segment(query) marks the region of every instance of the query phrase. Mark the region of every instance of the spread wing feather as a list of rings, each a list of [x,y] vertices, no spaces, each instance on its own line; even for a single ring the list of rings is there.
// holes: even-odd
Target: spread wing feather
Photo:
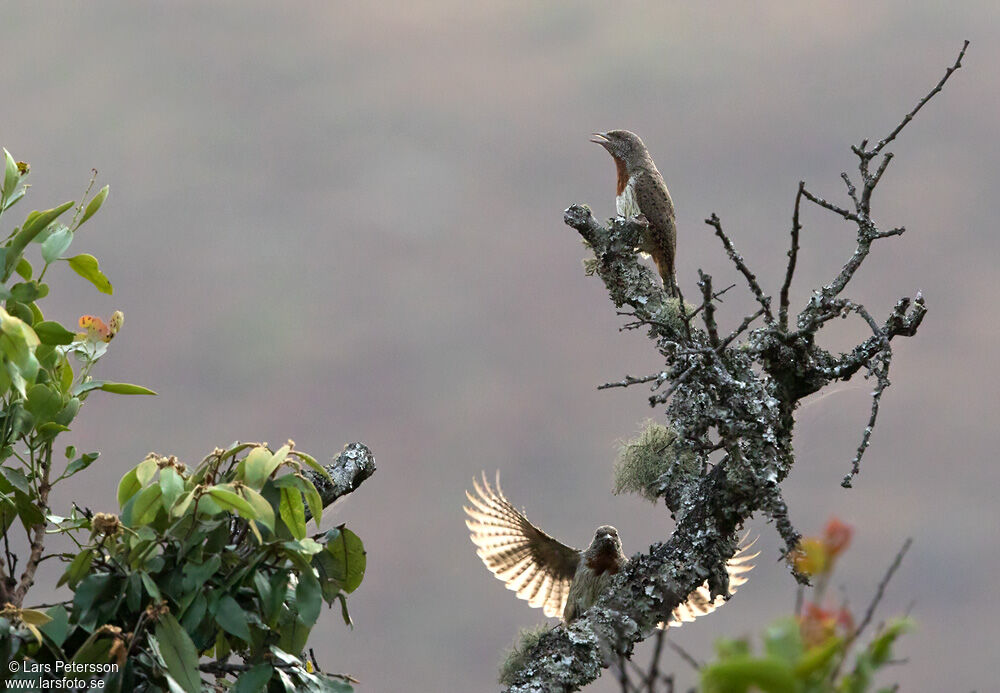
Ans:
[[[712,612],[726,602],[726,597],[720,594],[712,601],[707,581],[688,596],[686,601],[673,610],[669,623],[659,623],[660,628],[671,627],[679,627],[683,623],[693,621],[698,617]],[[760,552],[748,553],[758,538],[743,544],[734,556],[727,562],[726,566],[729,577],[729,595],[734,594],[740,586],[746,583],[749,579],[744,574],[753,569],[752,560],[758,556]]]
[[[473,479],[475,494],[465,491],[471,506],[464,506],[472,541],[477,547],[477,554],[489,570],[520,598],[528,601],[530,606],[542,608],[547,617],[561,616],[580,557],[579,551],[563,544],[535,526],[506,499],[500,487],[498,473],[495,492],[483,475],[482,485]]]

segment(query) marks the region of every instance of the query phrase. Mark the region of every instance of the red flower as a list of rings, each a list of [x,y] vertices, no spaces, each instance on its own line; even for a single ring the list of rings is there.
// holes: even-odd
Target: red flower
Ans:
[[[831,557],[836,557],[841,553],[849,546],[853,533],[853,528],[849,525],[845,524],[835,517],[831,517],[824,528],[823,541]]]

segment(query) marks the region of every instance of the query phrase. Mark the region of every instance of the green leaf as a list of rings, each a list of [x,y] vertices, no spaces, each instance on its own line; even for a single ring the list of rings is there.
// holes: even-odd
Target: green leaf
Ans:
[[[95,605],[101,602],[106,592],[113,586],[114,580],[113,576],[109,574],[90,574],[83,578],[76,588],[73,599],[73,609],[75,621],[82,624],[91,620],[96,614]]]
[[[48,614],[34,609],[22,609],[19,615],[21,620],[35,626],[41,626],[49,623],[52,619]]]
[[[80,399],[76,397],[71,397],[57,414],[54,418],[54,422],[67,427],[75,418],[78,413],[82,403]]]
[[[159,601],[163,598],[160,590],[158,586],[148,573],[141,571],[139,574],[146,591],[153,600]]]
[[[48,609],[46,613],[50,617],[50,621],[42,626],[41,630],[47,636],[57,645],[61,647],[69,633],[68,613],[63,605],[57,605]]]
[[[29,327],[33,324],[34,316],[33,312],[27,304],[13,299],[12,292],[8,291],[11,296],[10,300],[7,301],[6,306],[9,313],[13,316],[24,322]]]
[[[184,687],[178,682],[168,673],[164,673],[164,677],[166,681],[167,685],[167,689],[168,693],[185,693]]]
[[[46,441],[54,439],[59,433],[70,431],[70,428],[61,424],[53,422],[47,422],[37,426],[36,431],[40,439]]]
[[[109,186],[105,185],[98,193],[88,204],[77,226],[78,227],[88,220],[90,218],[100,209],[108,195],[109,191]]]
[[[351,618],[349,614],[348,608],[346,602],[346,596],[342,593],[338,593],[336,596],[339,600],[341,604],[341,608],[342,618],[347,626],[353,628],[353,623]]]
[[[286,541],[281,544],[290,550],[300,553],[305,557],[309,557],[324,552],[326,547],[309,537],[300,540]]]
[[[76,651],[71,660],[74,664],[92,664],[105,663],[109,661],[110,650],[116,639],[98,630],[93,632]],[[68,677],[73,677],[73,674],[69,674]]]
[[[17,514],[26,528],[39,524],[43,524],[46,522],[45,517],[35,500],[34,496],[15,491],[14,495]]]
[[[74,379],[74,374],[72,366],[64,355],[57,366],[60,385],[61,390],[65,393],[69,393],[71,387]]]
[[[317,462],[314,458],[307,454],[297,451],[294,454],[307,464],[313,470],[332,483],[332,478],[328,470]]]
[[[279,508],[279,515],[291,534],[297,539],[303,539],[306,535],[305,511],[301,493],[296,489],[284,487],[280,489],[281,497]]]
[[[320,524],[323,509],[322,500],[313,483],[306,478],[305,485],[304,495],[308,504],[309,510],[318,528]]]
[[[795,674],[798,679],[805,679],[824,668],[842,649],[845,641],[840,637],[831,637],[821,645],[809,648],[795,666]]]
[[[797,685],[789,664],[775,658],[756,658],[740,655],[708,665],[701,670],[701,690],[705,693],[742,693],[752,690],[759,690],[765,693],[795,693]]]
[[[225,593],[218,601],[215,607],[214,614],[215,619],[219,626],[229,633],[249,643],[251,638],[246,614],[233,597]]]
[[[252,505],[230,488],[222,486],[213,486],[208,489],[208,494],[225,510],[236,513],[245,518],[253,520],[257,519],[256,513]]]
[[[25,195],[28,186],[26,185],[20,188],[12,195],[7,197],[6,201],[3,205],[3,209],[6,210],[10,208]],[[2,264],[2,259],[0,259],[0,264]]]
[[[64,406],[61,395],[50,387],[46,385],[36,384],[29,388],[24,406],[27,411],[32,414],[35,419],[36,425],[53,420],[55,416]]]
[[[361,584],[366,570],[366,553],[362,542],[357,535],[345,527],[341,526],[330,531],[327,536],[326,552],[333,558],[332,571],[330,577],[339,583],[344,592],[351,593]]]
[[[160,471],[159,483],[162,491],[164,507],[169,509],[184,490],[184,484],[183,480],[173,467],[166,467]]]
[[[75,204],[73,201],[68,201],[56,207],[42,212],[36,211],[29,214],[24,223],[20,233],[31,235],[32,239],[39,232],[45,229],[56,219]],[[26,246],[27,241],[22,248]]]
[[[172,517],[179,517],[183,515],[190,505],[194,497],[194,489],[186,493],[177,500],[170,508],[170,513]]]
[[[136,466],[135,470],[139,484],[144,487],[150,482],[158,468],[156,460],[152,457],[147,457]]]
[[[322,500],[314,485],[309,479],[302,475],[296,474],[286,474],[274,480],[274,485],[279,488],[296,488],[304,495],[309,507],[311,517],[316,520],[317,527],[321,519],[322,509]]]
[[[160,617],[155,628],[155,635],[158,641],[160,655],[172,677],[182,688],[187,693],[201,693],[202,687],[201,679],[198,670],[198,653],[189,635],[183,629],[172,614],[166,613]]]
[[[33,272],[33,268],[30,262],[26,258],[22,257],[18,262],[15,268],[16,273],[26,280],[30,280]]]
[[[301,652],[305,647],[311,629],[295,616],[294,612],[289,610],[283,611],[276,630],[279,634],[278,647],[282,650],[294,652]]]
[[[51,263],[60,258],[70,245],[73,239],[73,232],[66,226],[60,225],[41,245],[41,255],[46,264]]]
[[[68,584],[71,589],[75,589],[78,584],[87,574],[92,563],[93,557],[93,550],[89,548],[83,550],[75,556],[58,582],[57,587]]]
[[[270,476],[281,463],[280,459],[261,445],[251,450],[241,464],[244,471],[244,482],[258,491]]]
[[[274,511],[272,507],[263,496],[249,487],[245,486],[241,490],[242,495],[253,508],[257,520],[271,531],[274,532],[275,518]]]
[[[131,527],[137,527],[147,524],[153,520],[160,509],[163,508],[162,498],[162,488],[158,485],[154,485],[143,489],[136,497],[132,509],[132,518]]]
[[[217,572],[222,564],[221,558],[218,554],[214,554],[202,563],[195,564],[191,563],[185,564],[182,571],[184,576],[184,589],[191,590],[198,588]]]
[[[20,173],[17,167],[16,162],[9,152],[4,147],[3,151],[5,156],[5,170],[2,191],[2,198],[9,198],[13,193],[17,185],[20,178]]]
[[[299,581],[295,591],[296,599],[296,608],[300,618],[305,625],[311,627],[316,623],[322,607],[322,593],[319,581],[311,572],[303,572],[299,577]]]
[[[0,472],[6,480],[10,483],[12,487],[27,495],[32,495],[32,490],[29,481],[25,475],[20,469],[12,467],[0,467]]]
[[[125,395],[156,395],[156,392],[144,387],[132,384],[111,382],[103,382],[96,388],[106,392]]]
[[[41,212],[36,211],[29,214],[20,231],[15,234],[7,249],[4,271],[2,277],[3,281],[7,280],[14,268],[18,263],[27,245],[52,222],[73,205],[74,201],[69,201],[57,207]]]
[[[14,300],[27,305],[38,299],[43,298],[48,294],[49,289],[47,284],[39,283],[32,279],[31,281],[19,282],[12,285],[9,289],[11,298]]]
[[[7,372],[13,384],[23,396],[26,396],[27,385],[34,382],[38,371],[39,365],[34,353],[40,342],[37,336],[28,324],[23,320],[0,308],[0,348],[9,361],[5,364]],[[10,303],[12,309],[22,304]]]
[[[93,256],[89,254],[80,254],[67,259],[71,268],[78,274],[89,281],[101,292],[109,295],[113,293],[113,288],[110,282],[105,275],[100,271],[97,259]]]
[[[261,662],[255,665],[251,668],[240,675],[233,690],[236,693],[259,693],[264,690],[268,682],[272,677],[274,670],[270,664]]]
[[[891,623],[877,635],[867,649],[871,653],[873,664],[877,667],[881,666],[887,662],[891,657],[891,648],[897,638],[904,633],[913,629],[913,623],[910,619],[902,618]]]
[[[791,664],[798,662],[804,650],[799,623],[793,618],[784,618],[767,627],[764,632],[764,640],[765,650],[768,655],[785,661]]]
[[[138,573],[133,572],[129,576],[126,583],[126,604],[129,609],[134,612],[138,612],[142,605],[142,583],[141,578]]]
[[[119,508],[123,508],[126,502],[130,499],[142,488],[142,484],[138,481],[136,469],[132,469],[124,475],[119,483],[117,491],[117,497]]]
[[[181,622],[182,626],[189,632],[196,632],[201,625],[204,618],[207,613],[208,603],[203,590],[199,590],[195,591],[190,591],[186,594],[193,597],[188,605],[184,610]]]

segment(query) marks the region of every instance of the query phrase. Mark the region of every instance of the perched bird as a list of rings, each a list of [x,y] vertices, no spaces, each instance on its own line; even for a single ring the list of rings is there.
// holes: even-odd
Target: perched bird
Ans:
[[[613,577],[628,564],[616,528],[606,525],[598,528],[589,547],[581,551],[563,544],[535,526],[507,500],[500,487],[498,473],[495,491],[484,477],[482,485],[474,479],[475,494],[465,491],[471,506],[463,507],[468,517],[466,521],[479,556],[490,571],[532,607],[541,607],[548,617],[560,616],[564,622],[571,622],[589,608],[610,585]],[[713,611],[726,601],[722,594],[712,600],[707,581],[691,593],[686,601],[673,610],[670,621],[660,627],[677,626]],[[759,554],[747,554],[752,542],[740,550],[727,564],[730,594],[747,581],[743,574],[753,569],[749,562]]]
[[[614,130],[604,133],[594,133],[591,141],[604,147],[614,159],[617,169],[616,214],[627,218],[643,215],[648,223],[648,230],[640,250],[652,256],[667,292],[672,296],[678,296],[675,274],[676,240],[676,227],[674,207],[669,192],[646,147],[638,135],[626,130]]]

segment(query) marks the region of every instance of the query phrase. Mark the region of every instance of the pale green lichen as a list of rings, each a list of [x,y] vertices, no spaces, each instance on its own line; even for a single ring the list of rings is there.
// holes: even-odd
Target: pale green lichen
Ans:
[[[677,298],[668,298],[664,302],[661,308],[654,314],[653,318],[656,322],[669,328],[670,331],[677,334],[681,334],[684,329],[684,320],[681,311],[681,301]],[[684,304],[688,315],[694,312],[696,306],[689,304]]]
[[[624,443],[621,448],[615,466],[613,491],[616,495],[624,492],[637,493],[653,503],[659,498],[673,473],[679,472],[686,473],[695,463],[695,455],[689,451],[678,450],[676,432],[668,427],[653,421],[648,421],[639,436]]]
[[[526,661],[527,653],[539,640],[545,634],[551,629],[551,625],[543,623],[533,627],[520,630],[511,647],[505,654],[504,659],[500,666],[498,681],[500,685],[509,686],[513,684],[515,675],[520,671]]]

